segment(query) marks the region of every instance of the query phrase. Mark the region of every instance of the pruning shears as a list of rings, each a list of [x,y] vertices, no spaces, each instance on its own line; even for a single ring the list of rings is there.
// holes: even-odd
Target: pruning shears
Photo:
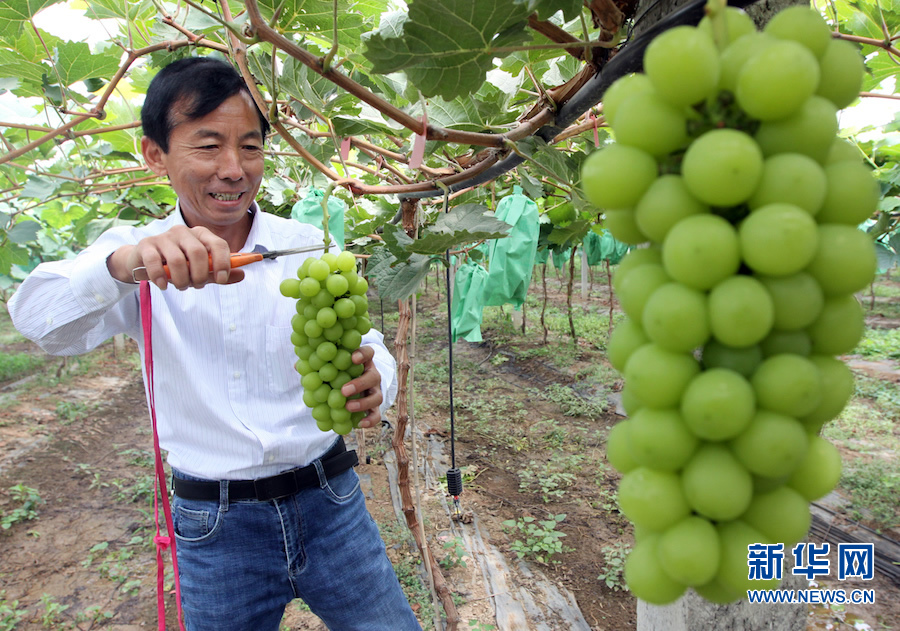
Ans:
[[[324,245],[318,245],[291,249],[275,250],[264,252],[232,253],[230,256],[230,266],[232,269],[246,265],[266,259],[273,259],[282,256],[314,251],[323,250]],[[136,282],[150,279],[146,267],[141,266],[132,270],[132,278]],[[168,266],[163,265],[167,278],[171,278]],[[212,258],[210,255],[209,260],[209,265],[212,266]]]

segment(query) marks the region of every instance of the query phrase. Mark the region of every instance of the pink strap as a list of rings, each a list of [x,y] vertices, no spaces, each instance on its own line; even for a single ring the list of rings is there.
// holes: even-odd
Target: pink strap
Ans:
[[[142,281],[140,287],[140,305],[145,351],[144,356],[149,405],[154,443],[156,484],[154,490],[154,521],[156,525],[156,534],[154,538],[157,552],[157,586],[158,608],[158,631],[165,631],[164,566],[163,552],[171,546],[171,552],[179,629],[185,631],[181,601],[180,584],[171,510],[159,443],[155,410],[154,381],[152,351],[152,316],[150,287],[148,281]],[[159,524],[159,500],[161,496],[168,536],[161,535]]]

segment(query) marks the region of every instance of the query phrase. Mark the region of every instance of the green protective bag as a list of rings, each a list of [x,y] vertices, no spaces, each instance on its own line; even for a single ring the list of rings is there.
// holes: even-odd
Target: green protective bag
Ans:
[[[316,188],[310,188],[306,196],[294,204],[291,214],[292,218],[303,223],[311,224],[319,229],[323,229],[323,216],[322,201],[324,197],[324,191]],[[332,241],[340,250],[344,250],[344,217],[347,206],[345,202],[332,194],[328,199],[327,204],[329,216],[328,229]]]
[[[564,250],[559,250],[557,249],[552,251],[552,259],[554,267],[558,270],[564,270],[568,264],[571,257],[571,252],[572,248],[571,247]]]
[[[535,261],[535,265],[541,265],[545,264],[548,260],[550,252],[549,253],[549,248],[544,248],[537,251]]]
[[[489,261],[489,275],[484,289],[485,306],[497,306],[510,303],[518,310],[524,302],[530,282],[535,260],[539,233],[539,211],[536,203],[522,193],[521,187],[515,186],[512,194],[501,200],[495,213],[495,217],[513,226],[508,237],[491,241],[488,255]]]
[[[471,342],[482,342],[481,327],[484,303],[484,289],[488,276],[487,270],[479,264],[467,259],[458,269],[455,275],[451,305],[451,323],[452,341],[456,342],[459,337]]]
[[[600,235],[592,230],[588,232],[583,242],[587,259],[588,265],[592,266],[599,265],[606,261],[613,265],[617,264],[629,249],[628,245],[616,240],[608,230],[602,229]]]

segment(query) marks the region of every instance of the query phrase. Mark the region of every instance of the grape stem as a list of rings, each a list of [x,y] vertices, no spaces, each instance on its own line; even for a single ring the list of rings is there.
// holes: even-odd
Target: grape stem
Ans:
[[[325,190],[321,204],[323,212],[323,229],[324,235],[323,242],[326,253],[330,248],[331,244],[331,240],[329,232],[329,221],[328,200],[334,189],[336,182],[330,182]]]
[[[728,37],[725,13],[727,6],[727,0],[707,0],[705,11],[706,15],[710,18],[714,42],[720,51],[725,49],[728,44]]]

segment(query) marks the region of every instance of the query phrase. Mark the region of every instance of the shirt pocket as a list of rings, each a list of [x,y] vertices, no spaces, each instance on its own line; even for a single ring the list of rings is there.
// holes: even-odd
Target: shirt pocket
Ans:
[[[293,329],[289,326],[274,326],[268,325],[266,329],[266,354],[267,380],[269,389],[276,394],[282,394],[294,389],[300,389],[300,375],[296,372],[295,364],[298,358],[294,352],[294,347],[290,338]]]

